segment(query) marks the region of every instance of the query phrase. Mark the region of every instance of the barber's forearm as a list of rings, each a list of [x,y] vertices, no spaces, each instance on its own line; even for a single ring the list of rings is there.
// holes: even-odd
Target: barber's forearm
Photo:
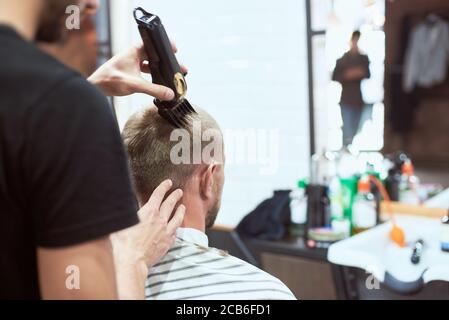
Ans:
[[[116,262],[116,273],[118,296],[120,300],[143,300],[145,297],[145,284],[148,272],[148,269],[143,261],[139,262],[124,263]]]
[[[141,257],[135,252],[130,251],[126,246],[122,246],[121,243],[116,241],[114,243],[114,258],[117,286],[118,296],[120,300],[143,300],[145,296],[145,285],[148,272],[148,268],[143,258]]]
[[[104,94],[104,95],[109,96],[114,96],[114,91],[113,80],[112,78],[108,78],[100,77],[95,74],[92,74],[87,80]]]

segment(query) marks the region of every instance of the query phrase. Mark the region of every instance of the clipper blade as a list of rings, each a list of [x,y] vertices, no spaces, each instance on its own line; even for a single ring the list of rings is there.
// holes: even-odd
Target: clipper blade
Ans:
[[[156,106],[158,107],[158,111],[159,115],[171,124],[177,128],[182,128],[188,125],[187,117],[191,114],[196,114],[195,110],[188,101],[187,99],[183,99],[183,100],[174,105],[173,102],[170,103],[158,101],[155,101]]]

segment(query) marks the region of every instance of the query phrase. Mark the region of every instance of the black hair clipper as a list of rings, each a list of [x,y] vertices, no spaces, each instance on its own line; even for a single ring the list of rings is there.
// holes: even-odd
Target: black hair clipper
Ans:
[[[184,127],[187,123],[186,116],[196,112],[185,97],[187,92],[187,85],[183,74],[174,53],[170,42],[164,27],[159,17],[149,13],[140,7],[134,10],[134,17],[138,25],[139,31],[143,41],[145,49],[149,59],[149,64],[151,71],[153,83],[165,86],[171,88],[175,94],[175,99],[171,101],[161,101],[157,99],[154,102],[158,109],[160,116],[178,128]]]

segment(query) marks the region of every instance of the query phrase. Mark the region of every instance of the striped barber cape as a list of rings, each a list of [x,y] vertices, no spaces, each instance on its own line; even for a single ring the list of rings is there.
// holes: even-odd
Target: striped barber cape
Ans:
[[[209,247],[207,235],[197,229],[180,228],[177,232],[177,238],[174,245],[163,259],[150,270],[146,284],[146,300],[294,300],[295,296],[281,281],[256,267],[246,262],[232,256],[221,250]]]

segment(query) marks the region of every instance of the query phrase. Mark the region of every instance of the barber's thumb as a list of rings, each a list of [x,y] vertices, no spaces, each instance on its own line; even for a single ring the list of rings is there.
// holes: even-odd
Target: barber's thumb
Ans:
[[[174,92],[170,88],[152,83],[145,80],[143,80],[139,82],[137,90],[141,93],[147,94],[160,100],[164,101],[168,101],[172,100],[176,97],[175,96]]]

